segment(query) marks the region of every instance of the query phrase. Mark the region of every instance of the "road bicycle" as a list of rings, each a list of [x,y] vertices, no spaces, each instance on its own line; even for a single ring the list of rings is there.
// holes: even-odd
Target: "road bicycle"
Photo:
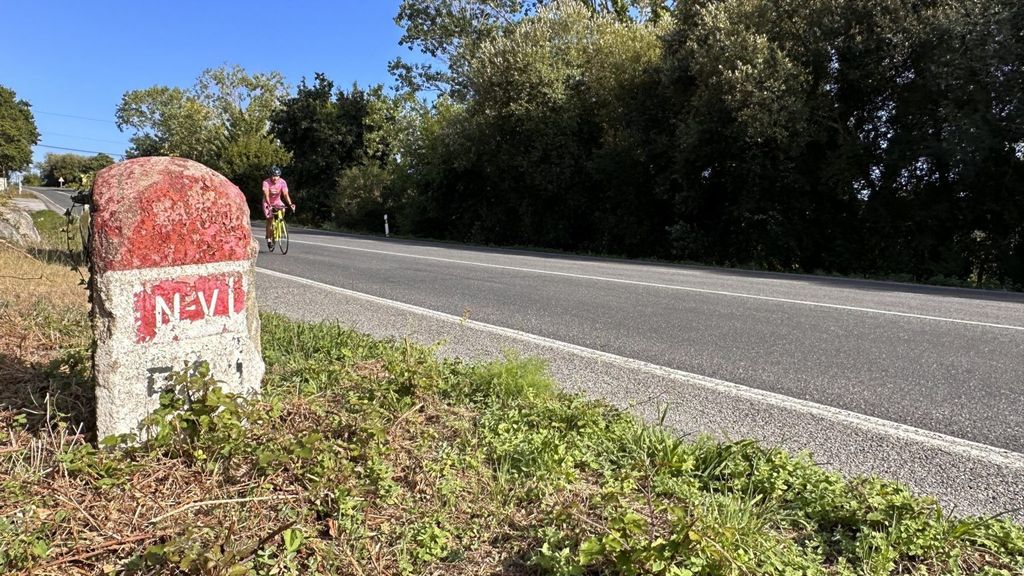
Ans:
[[[288,235],[284,217],[287,207],[272,207],[273,214],[271,242],[268,247],[269,251],[273,253],[276,248],[280,247],[281,254],[287,254],[289,246]]]

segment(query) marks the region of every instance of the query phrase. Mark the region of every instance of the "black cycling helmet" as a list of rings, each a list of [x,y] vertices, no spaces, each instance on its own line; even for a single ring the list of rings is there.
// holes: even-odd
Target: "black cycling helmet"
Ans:
[[[270,169],[270,175],[280,177],[282,173],[281,169],[277,166],[272,166]]]

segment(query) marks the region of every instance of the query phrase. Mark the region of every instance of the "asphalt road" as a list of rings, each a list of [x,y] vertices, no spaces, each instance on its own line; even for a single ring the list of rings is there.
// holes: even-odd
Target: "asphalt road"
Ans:
[[[23,187],[27,191],[31,191],[46,202],[50,209],[55,209],[54,204],[61,209],[54,211],[62,212],[72,206],[72,202],[71,197],[78,192],[70,189],[39,187]]]
[[[489,358],[508,348],[548,358],[563,385],[632,409],[651,419],[662,405],[670,406],[669,424],[682,433],[708,433],[727,438],[754,437],[796,450],[809,449],[816,459],[847,473],[875,473],[905,481],[920,491],[936,495],[962,511],[987,514],[1024,506],[1024,295],[803,276],[793,276],[555,256],[349,236],[294,230],[289,255],[262,253],[258,261],[260,306],[307,320],[334,319],[379,336],[409,337],[427,343],[443,340],[442,353]]]
[[[768,276],[717,270],[535,256],[296,233],[290,254],[260,259],[260,267],[618,355],[1024,453],[1024,297],[817,278]]]

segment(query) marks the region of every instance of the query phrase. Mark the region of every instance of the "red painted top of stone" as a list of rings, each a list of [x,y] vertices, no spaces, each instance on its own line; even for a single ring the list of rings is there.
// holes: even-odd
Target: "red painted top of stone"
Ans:
[[[92,204],[92,259],[97,272],[246,260],[250,257],[251,236],[248,207],[241,191],[225,177],[201,164],[183,158],[150,157],[128,160],[99,171],[94,180]]]

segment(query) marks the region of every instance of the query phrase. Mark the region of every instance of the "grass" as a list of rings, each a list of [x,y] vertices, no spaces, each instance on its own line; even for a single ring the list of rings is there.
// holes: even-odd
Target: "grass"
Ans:
[[[66,234],[67,222],[66,217],[50,210],[42,210],[31,213],[31,217],[45,244],[50,246],[61,247],[66,246]]]
[[[49,210],[41,210],[30,214],[42,240],[42,246],[35,248],[36,255],[47,261],[65,264],[74,264],[83,262],[82,253],[82,229],[88,226],[87,221],[82,221],[80,226],[81,216],[75,216],[69,221],[67,217]]]
[[[90,401],[81,392],[89,380],[88,327],[82,319],[85,292],[73,285],[77,275],[5,249],[0,264],[52,279],[44,290],[26,289],[5,304],[0,353],[5,355],[0,391],[13,384],[32,393],[0,402],[0,574],[286,574],[667,574],[833,574],[1024,574],[1024,528],[1003,519],[951,518],[931,499],[915,497],[902,485],[875,478],[847,479],[813,465],[810,458],[750,442],[685,441],[607,405],[560,392],[539,360],[514,357],[482,365],[438,360],[431,349],[400,341],[379,341],[335,325],[305,325],[274,315],[263,316],[264,353],[268,368],[261,397],[244,402],[219,390],[200,363],[170,375],[160,408],[147,422],[148,441],[134,444],[125,438],[91,443],[81,407]]]
[[[70,220],[64,215],[48,210],[38,210],[29,214],[36,229],[40,236],[40,242],[29,242],[27,248],[28,252],[31,256],[48,263],[56,263],[74,265],[84,262],[82,252],[82,231],[88,228],[87,216],[83,221],[82,216],[74,216]],[[0,205],[8,202],[10,198],[29,197],[35,199],[34,195],[29,194],[17,195],[0,193]],[[9,247],[10,243],[4,242]]]
[[[23,191],[19,193],[17,184],[9,184],[6,190],[0,192],[0,204],[9,198],[38,199],[31,191]]]
[[[90,341],[87,293],[78,274],[65,266],[46,261],[36,249],[24,250],[0,241],[0,358],[0,406],[16,407],[36,425],[46,418],[47,397],[56,402],[61,410],[80,422],[89,420],[90,405],[83,397],[89,393],[86,389],[61,390],[62,381],[47,374],[51,367],[62,362],[72,354],[85,357]]]

